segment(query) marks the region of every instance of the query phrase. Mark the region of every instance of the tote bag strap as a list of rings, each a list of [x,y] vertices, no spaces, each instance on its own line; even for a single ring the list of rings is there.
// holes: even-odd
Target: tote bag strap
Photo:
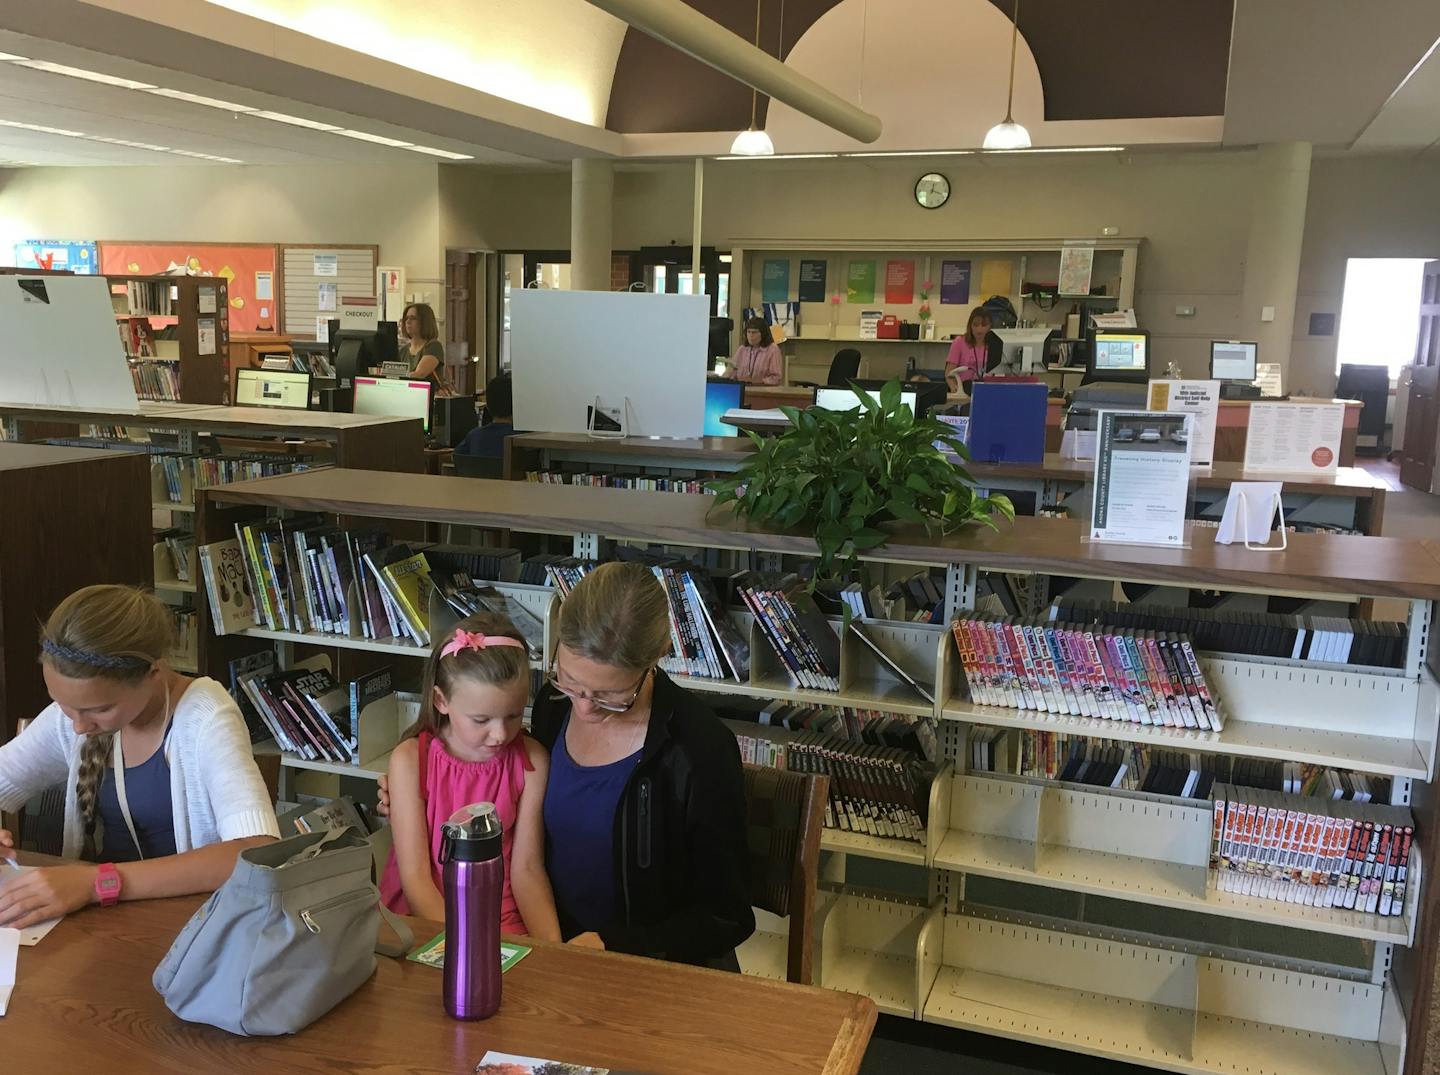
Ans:
[[[382,941],[378,936],[374,951],[378,954],[392,958],[402,958],[414,944],[413,932],[406,922],[392,912],[381,902],[376,903],[383,921],[399,938],[399,944]]]

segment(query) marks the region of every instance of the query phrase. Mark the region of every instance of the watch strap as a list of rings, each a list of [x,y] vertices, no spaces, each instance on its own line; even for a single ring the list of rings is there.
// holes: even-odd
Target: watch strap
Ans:
[[[99,865],[94,884],[94,889],[101,906],[107,907],[115,905],[119,901],[122,885],[120,876],[113,863],[104,863]]]

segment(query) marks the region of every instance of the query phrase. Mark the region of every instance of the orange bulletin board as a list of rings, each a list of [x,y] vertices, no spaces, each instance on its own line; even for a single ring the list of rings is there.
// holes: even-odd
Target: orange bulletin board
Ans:
[[[230,333],[275,332],[280,324],[279,298],[283,293],[276,244],[163,243],[102,241],[98,244],[101,273],[107,275],[165,274],[172,263],[187,266],[191,272],[225,277],[228,283]],[[257,294],[257,287],[264,291],[268,272],[268,295]]]

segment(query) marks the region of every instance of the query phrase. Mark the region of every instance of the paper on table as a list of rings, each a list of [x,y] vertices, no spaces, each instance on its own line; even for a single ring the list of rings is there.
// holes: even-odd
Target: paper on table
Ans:
[[[0,928],[0,1017],[6,1014],[11,994],[16,981],[16,967],[20,937],[18,929]]]
[[[1275,505],[1282,492],[1283,482],[1232,482],[1215,540],[1216,544],[1229,544],[1239,540],[1255,544],[1263,544],[1269,541],[1275,514]],[[1239,504],[1244,499],[1244,528],[1242,533],[1239,520]]]
[[[34,946],[49,933],[60,920],[60,916],[19,930],[19,943],[24,946]],[[0,861],[0,887],[3,887],[7,879],[20,873],[26,872],[36,867],[13,866],[7,861]]]

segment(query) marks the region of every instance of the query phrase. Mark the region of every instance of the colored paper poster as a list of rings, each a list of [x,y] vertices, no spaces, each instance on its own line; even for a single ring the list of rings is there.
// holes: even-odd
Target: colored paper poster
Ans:
[[[895,260],[887,262],[885,281],[885,302],[889,304],[908,305],[914,303],[915,263],[911,260]]]
[[[762,302],[786,302],[789,295],[790,264],[788,259],[765,259],[762,268]]]
[[[1013,270],[1012,263],[1006,259],[988,259],[981,262],[980,293],[985,296],[1008,295],[1012,292],[1011,286]]]
[[[1195,416],[1190,431],[1191,464],[1198,466],[1210,466],[1213,461],[1213,451],[1220,393],[1220,383],[1214,380],[1166,380],[1162,379],[1149,382],[1148,410],[1158,412],[1172,412],[1191,413]]]
[[[822,303],[826,301],[827,271],[827,261],[820,259],[802,259],[799,264],[798,297],[800,302]]]
[[[269,309],[274,303],[266,303],[265,325],[260,325],[260,307],[256,290],[257,274],[274,274],[276,270],[276,246],[263,244],[235,245],[192,243],[115,243],[102,241],[98,244],[101,272],[107,275],[164,275],[172,264],[184,266],[190,274],[220,276],[228,281],[228,333],[273,331],[276,319]]]
[[[968,304],[970,300],[970,286],[971,264],[968,260],[944,260],[941,265],[940,296],[940,304]]]
[[[1094,247],[1089,245],[1067,245],[1061,248],[1058,281],[1058,291],[1061,296],[1089,295],[1093,267]]]
[[[17,242],[14,247],[14,263],[16,267],[28,269],[67,270],[78,275],[94,275],[98,270],[96,244],[92,241],[76,241],[32,239]]]
[[[853,304],[866,304],[873,303],[875,298],[876,266],[875,261],[851,261],[847,268],[847,302]]]

